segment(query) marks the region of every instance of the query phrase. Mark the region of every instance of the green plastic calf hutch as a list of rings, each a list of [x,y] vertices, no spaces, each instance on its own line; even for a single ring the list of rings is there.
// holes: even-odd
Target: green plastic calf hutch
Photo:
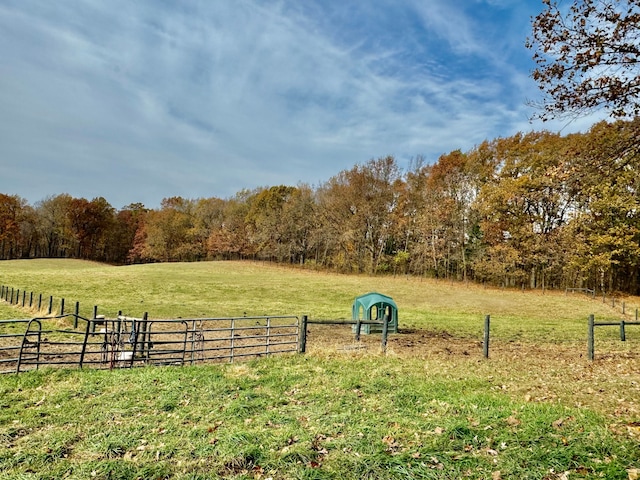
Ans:
[[[396,304],[391,297],[375,292],[372,292],[356,297],[352,307],[352,320],[382,321],[385,315],[388,315],[389,320],[388,329],[388,333],[398,333],[398,309]],[[363,334],[378,333],[382,333],[382,325],[368,324],[362,324],[359,332]],[[354,333],[357,327],[355,324],[353,328]]]

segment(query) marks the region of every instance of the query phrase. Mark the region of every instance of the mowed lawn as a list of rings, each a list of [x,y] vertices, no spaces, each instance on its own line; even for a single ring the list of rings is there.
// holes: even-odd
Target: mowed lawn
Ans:
[[[264,479],[458,478],[507,479],[637,478],[640,467],[640,364],[640,328],[628,327],[627,342],[620,342],[616,326],[597,331],[596,362],[586,360],[587,315],[610,321],[622,319],[620,301],[616,306],[578,294],[494,289],[471,284],[400,277],[346,276],[247,262],[216,262],[142,265],[119,267],[69,260],[0,261],[0,284],[81,304],[81,314],[90,315],[95,304],[108,317],[121,310],[126,315],[158,318],[293,314],[316,319],[349,319],[354,296],[373,290],[392,296],[398,305],[401,333],[393,335],[386,356],[376,349],[374,339],[367,350],[344,349],[345,326],[335,333],[310,328],[309,354],[267,358],[246,363],[108,371],[44,370],[0,377],[0,478],[231,478]],[[482,328],[485,314],[492,318],[492,353],[489,359],[482,358]],[[0,304],[0,318],[27,318],[37,313]],[[627,320],[632,320],[638,299],[626,298]]]

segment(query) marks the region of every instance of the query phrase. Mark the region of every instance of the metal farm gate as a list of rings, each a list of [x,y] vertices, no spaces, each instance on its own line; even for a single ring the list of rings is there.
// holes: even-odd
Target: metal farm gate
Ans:
[[[0,321],[0,373],[15,373],[37,369],[42,366],[54,366],[86,368],[129,368],[146,365],[192,365],[198,363],[232,362],[241,358],[252,358],[300,351],[300,325],[302,320],[295,316],[279,316],[179,319],[160,319],[136,318],[119,315],[113,319],[99,318],[87,319],[76,314],[70,314],[53,317]]]

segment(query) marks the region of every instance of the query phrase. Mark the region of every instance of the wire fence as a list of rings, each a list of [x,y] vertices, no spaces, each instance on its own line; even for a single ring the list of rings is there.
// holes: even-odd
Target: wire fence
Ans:
[[[41,367],[98,368],[104,369],[127,368],[149,365],[193,365],[199,363],[214,363],[231,362],[243,358],[252,358],[296,352],[300,351],[300,319],[296,316],[283,316],[181,319],[149,319],[146,313],[141,319],[119,315],[112,319],[101,317],[88,319],[74,314],[66,314],[52,317],[0,321],[0,373],[17,373],[37,369]]]

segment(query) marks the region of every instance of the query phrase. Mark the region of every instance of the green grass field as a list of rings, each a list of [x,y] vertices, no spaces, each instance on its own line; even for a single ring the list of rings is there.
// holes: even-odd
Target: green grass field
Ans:
[[[75,260],[21,260],[0,262],[0,284],[55,299],[54,309],[59,308],[60,298],[65,298],[66,311],[72,311],[76,302],[80,302],[81,314],[90,317],[96,304],[100,313],[113,316],[120,310],[126,315],[141,317],[147,311],[150,318],[201,317],[217,317],[249,315],[307,315],[312,319],[345,319],[351,317],[351,306],[356,295],[376,290],[393,297],[399,307],[401,325],[405,328],[427,328],[459,334],[477,334],[485,315],[492,315],[495,334],[517,338],[533,336],[558,341],[584,338],[588,314],[595,314],[598,319],[620,319],[619,311],[608,305],[580,294],[567,295],[563,292],[526,292],[488,288],[471,284],[465,285],[451,282],[399,277],[377,277],[337,275],[248,262],[215,262],[152,264],[117,267]],[[640,303],[637,299],[627,299],[629,313]],[[3,315],[14,316],[20,313],[5,310]]]
[[[107,317],[119,311],[135,317],[147,311],[152,318],[281,314],[308,315],[311,319],[349,318],[354,296],[373,290],[392,296],[398,305],[401,333],[392,336],[387,356],[374,348],[352,351],[342,349],[342,339],[311,328],[309,353],[225,365],[133,369],[110,371],[49,369],[0,377],[0,479],[116,478],[353,479],[439,478],[514,479],[637,478],[640,467],[640,361],[640,330],[629,329],[626,343],[619,342],[615,328],[597,332],[597,360],[586,361],[586,319],[591,312],[599,319],[620,320],[620,310],[578,294],[524,292],[401,277],[342,276],[253,263],[217,262],[116,267],[71,260],[0,261],[0,284],[66,299],[68,305],[79,301],[87,316],[96,304]],[[492,354],[488,360],[481,356],[482,323],[486,313],[492,317]],[[35,314],[0,303],[0,318],[26,318]],[[637,299],[627,298],[627,311],[634,311]]]

